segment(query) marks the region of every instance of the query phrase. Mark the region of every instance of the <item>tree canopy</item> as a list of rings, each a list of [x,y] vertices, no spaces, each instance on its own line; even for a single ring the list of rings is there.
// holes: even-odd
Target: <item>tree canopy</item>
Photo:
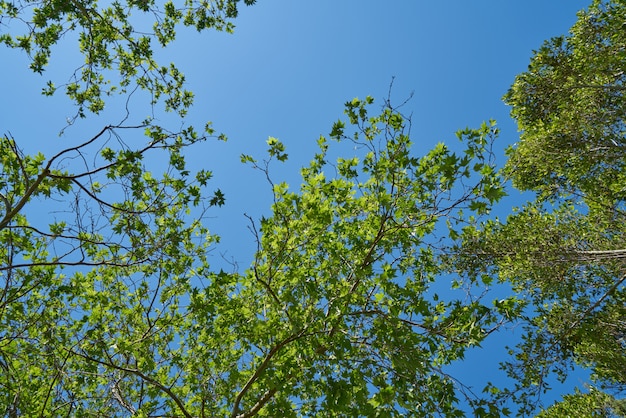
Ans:
[[[270,136],[265,157],[243,153],[240,160],[266,179],[273,202],[266,217],[246,219],[256,249],[249,267],[241,271],[213,265],[208,253],[220,243],[206,216],[226,203],[222,190],[212,185],[211,170],[189,170],[185,157],[199,142],[227,137],[214,131],[209,121],[201,128],[188,124],[185,117],[195,98],[176,64],[157,62],[182,27],[233,32],[239,0],[165,2],[25,1],[0,1],[0,42],[27,55],[31,71],[45,75],[59,45],[66,39],[76,40],[76,70],[67,78],[46,81],[43,95],[68,97],[72,111],[67,128],[89,117],[98,124],[110,103],[123,103],[122,112],[84,137],[50,154],[26,155],[21,144],[29,140],[3,133],[0,144],[0,411],[7,416],[205,417],[300,416],[504,416],[512,414],[558,417],[579,413],[600,417],[625,416],[626,325],[625,152],[623,86],[626,2],[596,0],[567,35],[547,41],[534,55],[528,70],[518,76],[505,98],[521,131],[519,143],[509,149],[506,165],[499,171],[492,148],[499,131],[494,121],[457,131],[458,145],[439,143],[429,150],[415,149],[411,117],[388,97],[379,103],[369,96],[346,101],[344,115],[317,139],[317,153],[301,169],[301,184],[295,187],[275,178],[273,168],[289,158],[284,143]],[[515,387],[471,387],[455,376],[451,368],[506,324],[522,324],[525,336],[502,367],[515,379]],[[551,373],[563,379],[574,365],[590,369],[594,381],[587,391],[569,394],[553,406],[540,405],[538,395],[549,388]],[[518,189],[535,192],[536,198],[501,221],[489,215],[506,193],[507,179]],[[490,290],[501,283],[513,290],[506,296],[492,297]]]
[[[618,403],[608,394],[601,394],[598,389],[603,388],[620,399],[624,399],[626,360],[626,286],[626,230],[625,180],[626,144],[624,125],[624,70],[626,66],[623,25],[626,20],[626,3],[619,1],[594,1],[588,10],[580,12],[578,20],[568,35],[548,40],[534,55],[527,71],[519,75],[504,100],[512,107],[512,116],[517,120],[521,134],[519,143],[509,149],[504,173],[519,190],[535,192],[538,197],[502,222],[490,220],[480,232],[470,230],[465,237],[467,260],[473,274],[488,272],[508,282],[530,301],[525,338],[514,352],[515,358],[506,365],[507,371],[518,379],[518,387],[525,395],[519,398],[528,413],[535,407],[533,400],[549,386],[548,378],[553,372],[563,379],[575,364],[589,369],[598,388],[566,398],[563,405],[551,408],[540,416],[565,416],[565,410],[575,411],[584,400],[590,417],[623,415],[623,408],[608,407]]]

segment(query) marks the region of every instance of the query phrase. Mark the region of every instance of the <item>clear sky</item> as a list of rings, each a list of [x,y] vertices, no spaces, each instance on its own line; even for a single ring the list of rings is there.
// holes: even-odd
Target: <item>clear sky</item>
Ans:
[[[176,62],[187,76],[188,87],[196,93],[196,104],[188,116],[189,122],[201,124],[210,119],[217,130],[228,134],[229,142],[204,144],[190,156],[194,167],[214,170],[214,185],[226,192],[227,206],[212,214],[210,228],[222,235],[221,252],[239,261],[242,271],[250,259],[254,247],[243,212],[256,216],[269,213],[270,193],[262,175],[238,162],[242,152],[263,157],[267,136],[275,136],[285,143],[291,160],[286,164],[275,169],[276,180],[285,180],[295,187],[299,184],[298,169],[312,158],[319,135],[328,133],[334,121],[343,116],[343,103],[355,97],[373,96],[381,102],[386,97],[391,79],[395,77],[392,95],[399,103],[414,91],[414,96],[403,112],[413,114],[413,140],[418,150],[427,150],[438,141],[455,144],[454,132],[467,126],[478,127],[483,120],[496,119],[501,130],[499,152],[517,140],[518,132],[501,99],[517,73],[526,70],[532,51],[550,37],[566,33],[576,18],[576,12],[589,4],[591,0],[440,0],[434,1],[412,0],[260,0],[252,7],[242,7],[235,34],[184,32],[178,42],[162,55],[166,60]],[[107,120],[106,116],[90,119],[57,136],[71,112],[62,98],[45,99],[39,93],[46,78],[28,74],[25,62],[16,52],[0,48],[0,85],[3,99],[0,103],[0,133],[10,132],[28,152],[58,150],[116,120]],[[482,363],[495,357],[488,351],[475,356],[465,366],[467,376],[493,372]],[[65,56],[71,57],[74,44],[70,42],[60,47],[53,65],[55,71],[67,71]],[[557,387],[555,395],[566,389]]]

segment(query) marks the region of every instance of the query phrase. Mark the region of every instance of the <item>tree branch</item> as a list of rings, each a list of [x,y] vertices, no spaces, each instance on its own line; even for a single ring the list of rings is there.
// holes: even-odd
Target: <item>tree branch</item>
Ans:
[[[292,335],[280,342],[270,350],[254,373],[248,380],[235,399],[232,410],[231,418],[238,418],[249,417],[252,409],[246,413],[238,414],[240,404],[242,399],[252,386],[258,379],[264,371],[269,365],[273,357],[283,348],[290,343],[304,336],[304,329],[296,334]],[[263,396],[253,407],[260,409],[273,395],[278,389],[270,389],[270,391]],[[273,391],[269,397],[268,393]]]
[[[41,183],[48,175],[50,171],[48,165],[43,171],[39,174],[34,182],[30,186],[26,191],[15,207],[10,210],[8,210],[4,217],[0,222],[0,230],[4,229],[10,222],[19,212],[24,206]]]
[[[85,354],[69,349],[68,351],[85,359],[102,365],[108,367],[128,373],[135,375],[167,394],[176,404],[186,418],[194,418],[186,409],[183,402],[171,389],[137,369],[132,369],[97,359]]]
[[[278,390],[277,388],[272,388],[265,393],[263,397],[259,399],[259,401],[247,412],[239,415],[235,418],[248,418],[253,416],[269,401]]]

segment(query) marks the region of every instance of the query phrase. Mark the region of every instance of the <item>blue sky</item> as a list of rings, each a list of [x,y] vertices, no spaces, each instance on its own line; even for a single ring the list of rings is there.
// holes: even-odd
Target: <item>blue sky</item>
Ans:
[[[209,227],[223,237],[220,252],[239,261],[244,270],[254,247],[243,213],[256,216],[269,213],[270,191],[262,175],[238,162],[241,152],[263,157],[267,136],[275,136],[285,143],[291,160],[275,169],[275,179],[299,185],[298,168],[307,164],[315,151],[316,138],[329,132],[333,122],[342,117],[343,103],[354,97],[370,95],[382,102],[395,76],[392,96],[398,103],[415,93],[403,112],[412,114],[412,133],[417,152],[426,151],[439,141],[456,144],[454,132],[467,126],[478,127],[483,120],[497,119],[501,132],[498,158],[504,163],[503,148],[516,142],[519,134],[501,99],[516,75],[526,69],[533,49],[537,49],[546,38],[566,33],[575,20],[577,11],[587,6],[590,1],[570,0],[465,0],[445,1],[395,0],[259,0],[254,7],[242,7],[235,34],[182,32],[179,40],[161,56],[167,61],[175,61],[187,76],[188,87],[196,93],[196,103],[187,120],[200,125],[210,119],[218,131],[228,134],[229,142],[204,144],[190,155],[191,166],[215,171],[214,184],[225,192],[228,206],[212,214]],[[44,99],[39,93],[47,78],[26,73],[26,62],[18,53],[1,48],[0,84],[4,99],[0,104],[0,133],[10,132],[28,152],[44,151],[49,154],[99,130],[104,124],[116,122],[115,109],[99,118],[91,118],[67,130],[62,138],[57,135],[70,113],[63,98]],[[73,42],[61,46],[51,68],[52,74],[62,74],[71,68]],[[490,350],[473,356],[463,372],[467,377],[488,370],[483,362],[494,357]],[[520,204],[524,201],[515,195],[507,204]]]
[[[526,70],[532,51],[546,39],[566,32],[576,18],[576,12],[587,5],[586,1],[406,1],[386,2],[369,0],[327,1],[259,1],[255,6],[242,9],[235,35],[190,33],[177,43],[176,49],[185,50],[188,44],[195,45],[191,52],[176,59],[183,69],[198,99],[190,117],[213,120],[215,128],[228,134],[230,141],[200,157],[202,163],[210,161],[215,170],[217,183],[224,187],[233,211],[264,212],[269,202],[269,193],[259,195],[259,190],[267,190],[262,177],[245,171],[237,162],[241,151],[263,156],[267,136],[274,136],[285,142],[291,161],[284,167],[275,167],[280,177],[297,186],[299,167],[307,163],[315,150],[315,141],[320,134],[328,134],[333,122],[342,116],[344,102],[356,96],[373,95],[379,102],[386,97],[391,79],[395,77],[392,95],[399,103],[413,92],[414,96],[404,111],[413,115],[413,138],[417,152],[425,151],[440,141],[456,145],[455,131],[467,127],[478,127],[483,120],[496,119],[501,130],[500,151],[517,140],[517,129],[501,99],[517,73]],[[245,175],[246,182],[236,181]]]

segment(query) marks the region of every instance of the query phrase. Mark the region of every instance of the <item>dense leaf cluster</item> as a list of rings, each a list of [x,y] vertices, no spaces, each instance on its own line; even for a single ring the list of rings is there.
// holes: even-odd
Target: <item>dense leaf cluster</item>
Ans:
[[[519,75],[505,98],[521,131],[520,141],[508,151],[509,158],[504,171],[518,189],[535,191],[537,198],[507,218],[506,222],[490,221],[480,230],[467,231],[463,250],[466,264],[474,274],[491,274],[507,281],[532,303],[527,310],[524,341],[512,352],[514,357],[504,367],[518,382],[516,390],[506,392],[522,405],[522,412],[530,413],[535,409],[542,393],[549,388],[549,377],[554,373],[563,380],[575,365],[590,369],[595,385],[609,392],[603,393],[597,389],[566,397],[563,403],[547,410],[540,416],[624,416],[623,407],[617,407],[626,390],[626,285],[626,187],[625,72],[626,68],[625,40],[626,2],[596,0],[579,18],[568,35],[548,40],[534,55],[527,71]]]

